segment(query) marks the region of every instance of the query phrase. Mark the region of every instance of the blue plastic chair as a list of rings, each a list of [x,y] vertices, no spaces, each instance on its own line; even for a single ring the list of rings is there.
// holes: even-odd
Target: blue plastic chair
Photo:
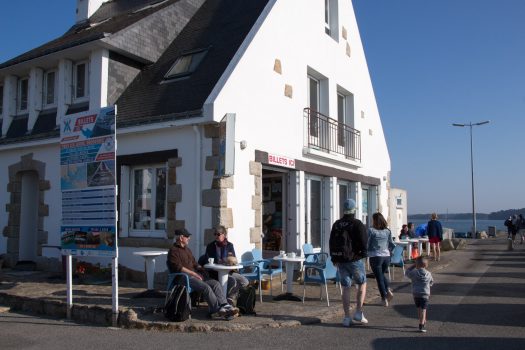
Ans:
[[[330,257],[326,258],[325,267],[313,266],[305,266],[304,274],[303,279],[303,298],[302,300],[304,304],[307,283],[319,284],[320,288],[320,300],[322,300],[322,296],[323,290],[322,285],[324,285],[326,294],[327,306],[329,306],[329,297],[327,285],[329,281],[333,281],[339,285],[341,295],[342,293],[340,282],[340,278],[339,274],[337,270],[333,264]]]
[[[239,271],[240,274],[246,278],[250,282],[254,281],[258,281],[258,287],[261,304],[262,302],[262,276],[260,267],[260,263],[254,259],[252,252],[247,252],[241,256],[241,264],[244,266]]]
[[[273,295],[273,286],[272,284],[273,276],[279,275],[281,284],[281,292],[285,291],[284,290],[283,285],[283,280],[282,276],[283,270],[282,265],[282,261],[278,261],[273,263],[277,263],[277,267],[272,267],[272,259],[262,259],[262,251],[258,249],[253,249],[252,254],[255,261],[259,262],[260,272],[262,276],[265,275],[269,276],[270,280],[270,295]]]
[[[388,266],[392,267],[392,277],[390,274],[390,267],[389,270],[389,277],[391,280],[393,276],[394,278],[394,267],[401,267],[403,270],[403,276],[405,272],[404,263],[403,257],[404,247],[405,246],[399,245],[395,245],[397,246],[393,249],[390,261],[390,265]]]
[[[302,248],[305,259],[303,263],[304,266],[313,266],[324,267],[325,263],[329,256],[327,253],[320,252],[315,254],[314,250],[313,245],[309,243],[305,243]]]

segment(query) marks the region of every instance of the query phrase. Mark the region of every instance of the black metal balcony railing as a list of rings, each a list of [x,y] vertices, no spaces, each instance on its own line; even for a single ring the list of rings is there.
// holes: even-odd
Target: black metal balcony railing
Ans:
[[[309,148],[314,147],[324,152],[340,154],[348,158],[359,161],[361,160],[361,146],[360,131],[309,108],[304,108],[304,114],[306,129],[306,144]]]

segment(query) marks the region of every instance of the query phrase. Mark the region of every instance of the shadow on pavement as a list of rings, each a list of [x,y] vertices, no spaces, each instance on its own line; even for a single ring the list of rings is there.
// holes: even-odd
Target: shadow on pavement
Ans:
[[[445,348],[454,349],[473,349],[480,350],[487,349],[492,350],[501,348],[506,350],[525,349],[525,340],[517,338],[510,338],[478,337],[480,338],[468,337],[457,338],[453,337],[429,337],[427,333],[415,337],[399,338],[383,338],[377,339],[372,342],[372,346],[376,349],[410,349],[441,350]]]
[[[525,319],[523,316],[523,310],[520,305],[510,304],[473,304],[447,305],[439,304],[435,305],[429,304],[428,317],[429,323],[433,321],[461,323],[468,324],[491,325],[517,327],[525,327]],[[399,313],[408,318],[415,318],[417,311],[413,305],[397,305],[393,308]]]

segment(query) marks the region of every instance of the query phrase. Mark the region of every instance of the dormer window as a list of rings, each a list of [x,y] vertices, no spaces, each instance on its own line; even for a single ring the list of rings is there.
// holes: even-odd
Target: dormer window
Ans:
[[[58,75],[55,69],[44,73],[43,90],[43,101],[45,107],[51,107],[56,106],[57,100],[56,90],[57,82],[57,77]]]
[[[87,61],[81,61],[83,62],[78,62],[74,64],[73,69],[73,97],[75,102],[83,101],[88,99],[89,93],[89,67]]]
[[[209,49],[201,49],[181,55],[175,62],[163,79],[168,80],[184,77],[191,75],[197,68],[205,56]]]
[[[27,112],[28,108],[28,95],[29,79],[27,78],[22,78],[18,80],[17,102],[17,108],[18,114],[21,114]]]

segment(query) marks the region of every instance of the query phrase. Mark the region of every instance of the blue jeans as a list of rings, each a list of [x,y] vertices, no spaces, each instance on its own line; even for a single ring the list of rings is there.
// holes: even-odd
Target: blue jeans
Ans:
[[[377,282],[378,288],[382,299],[385,299],[387,295],[389,286],[389,281],[385,273],[388,273],[388,270],[390,262],[390,256],[378,256],[369,258],[370,266],[374,274],[375,278]]]
[[[219,310],[220,306],[227,303],[222,287],[218,281],[211,279],[207,279],[203,281],[193,277],[189,277],[189,282],[190,286],[193,291],[201,292],[202,296],[206,301],[208,305],[208,311],[213,314]]]
[[[341,280],[341,285],[344,287],[350,287],[353,283],[359,285],[366,283],[366,276],[364,264],[362,259],[360,260],[343,263],[338,263],[338,268]]]

